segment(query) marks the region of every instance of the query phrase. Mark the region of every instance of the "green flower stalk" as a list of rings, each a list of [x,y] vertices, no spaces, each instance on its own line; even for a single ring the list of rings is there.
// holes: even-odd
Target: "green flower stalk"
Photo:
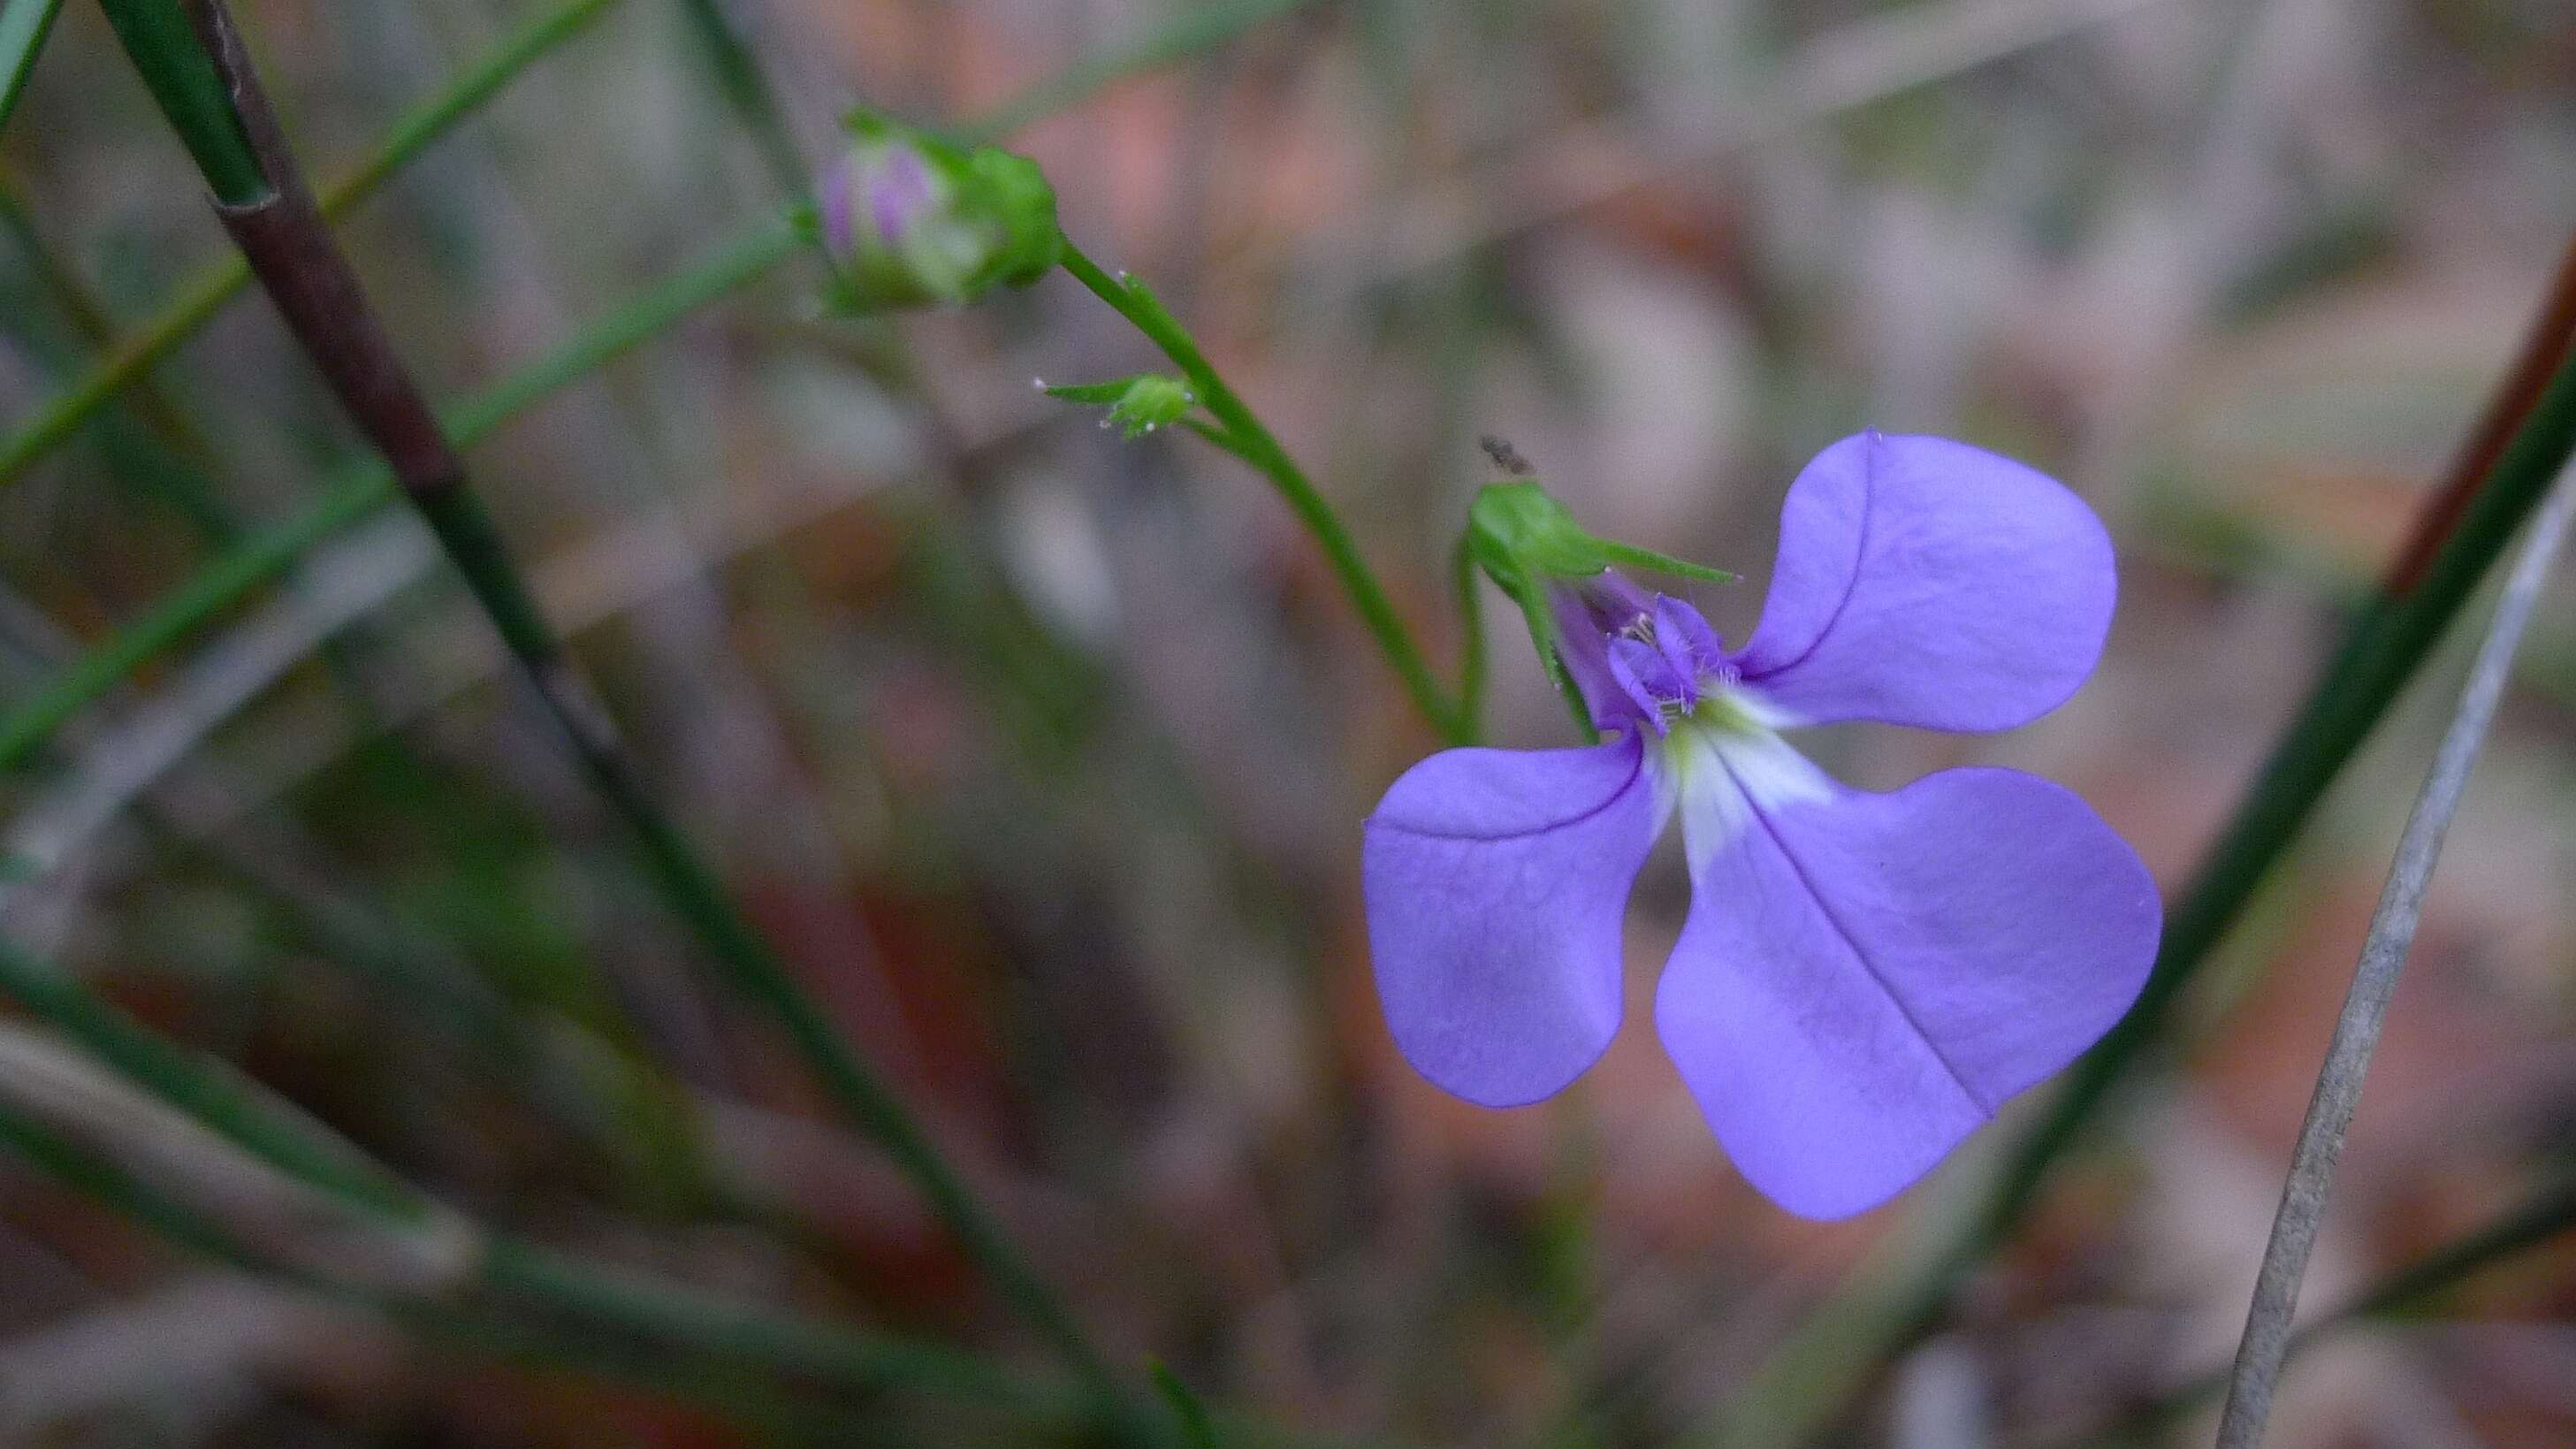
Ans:
[[[853,145],[818,178],[816,218],[826,247],[839,271],[833,301],[839,309],[860,312],[972,301],[998,283],[1024,287],[1050,271],[1061,254],[1053,191],[1033,161],[993,147],[966,151],[863,110],[847,119]]]

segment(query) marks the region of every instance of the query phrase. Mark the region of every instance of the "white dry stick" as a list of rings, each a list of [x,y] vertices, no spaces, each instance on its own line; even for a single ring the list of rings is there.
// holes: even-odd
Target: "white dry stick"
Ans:
[[[2221,1449],[2252,1449],[2259,1445],[2289,1341],[2301,1280],[2313,1247],[2329,1188],[2400,971],[2415,934],[2426,888],[2444,837],[2509,676],[2513,657],[2576,505],[2572,471],[2562,474],[2519,553],[2471,670],[2468,683],[2404,830],[2296,1143],[2293,1160],[2255,1285],[2247,1326],[2234,1363],[2217,1442]]]
[[[77,877],[55,878],[80,863],[86,846],[137,797],[161,781],[211,734],[329,638],[428,572],[440,556],[428,529],[410,515],[387,515],[309,555],[280,599],[188,660],[173,685],[83,746],[65,781],[21,810],[0,837],[0,848],[16,859],[25,878],[0,889],[0,916],[12,936],[37,952],[53,952],[78,907]]]
[[[276,1167],[66,1043],[26,1026],[0,1020],[0,1108],[33,1121],[165,1196],[183,1203],[260,1259],[346,1284],[404,1294],[435,1295],[471,1280],[483,1257],[480,1231],[460,1214],[422,1201],[413,1217],[397,1219],[326,1192]],[[230,1089],[259,1098],[264,1112],[301,1115],[300,1110],[245,1078],[234,1077]],[[307,1119],[315,1142],[326,1142],[351,1163],[366,1162],[361,1150]]]
[[[53,917],[72,909],[83,885],[70,875],[124,810],[328,639],[434,571],[439,555],[426,530],[407,515],[388,515],[315,551],[290,591],[190,658],[172,685],[139,703],[128,716],[83,745],[60,784],[22,809],[0,835],[0,849],[19,858],[26,879],[0,885],[0,918],[8,918],[15,902],[38,896]],[[539,570],[540,594],[568,631],[601,622],[684,580],[703,560],[668,543],[674,531],[719,532],[721,556],[757,547],[860,497],[868,485],[837,478],[813,486],[768,490],[687,516],[668,506],[547,561]],[[470,621],[452,630],[436,661],[413,661],[387,685],[397,696],[375,700],[389,726],[402,724],[504,666],[505,657]],[[251,790],[199,796],[172,813],[193,838],[208,839],[335,759],[359,738],[346,730],[326,749],[300,750],[294,773]],[[48,946],[50,935],[12,919],[13,935],[34,949]]]
[[[294,1374],[318,1363],[344,1367],[355,1353],[388,1358],[402,1347],[383,1318],[244,1274],[224,1272],[188,1276],[67,1320],[39,1326],[0,1343],[0,1444],[77,1443],[82,1420],[145,1404],[212,1439],[212,1433],[269,1399],[263,1380],[277,1373]]]

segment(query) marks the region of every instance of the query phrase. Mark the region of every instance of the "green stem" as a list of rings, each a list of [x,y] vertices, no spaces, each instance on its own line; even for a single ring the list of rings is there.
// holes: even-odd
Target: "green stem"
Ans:
[[[0,719],[0,770],[14,766],[72,715],[137,669],[283,572],[308,548],[390,503],[398,492],[390,470],[379,463],[352,469],[300,512],[218,555],[142,617],[92,648]],[[793,225],[774,220],[740,238],[710,260],[666,281],[581,330],[550,352],[449,411],[443,423],[460,448],[478,441],[524,410],[668,328],[672,323],[768,272],[803,245]]]
[[[38,54],[61,6],[61,0],[8,0],[0,9],[0,127],[4,127],[16,105]]]
[[[521,1299],[567,1318],[686,1345],[695,1353],[753,1362],[772,1373],[805,1377],[844,1388],[867,1390],[893,1385],[1047,1418],[1079,1419],[1080,1402],[1056,1386],[1036,1384],[998,1371],[975,1355],[865,1332],[729,1301],[640,1273],[618,1273],[530,1243],[504,1237],[491,1241],[483,1265],[483,1285],[501,1297]]]
[[[117,408],[113,406],[93,421],[95,442],[104,470],[138,496],[156,499],[178,513],[201,537],[216,544],[229,543],[240,534],[240,523],[201,464],[213,451],[177,405],[149,378],[142,378]],[[0,223],[25,259],[27,274],[50,308],[0,304],[0,320],[50,380],[77,379],[113,339],[113,323],[74,269],[47,244],[12,175],[0,168]],[[39,315],[48,310],[60,316],[62,328],[46,327]]]
[[[0,1105],[0,1142],[56,1178],[186,1248],[238,1267],[253,1267],[252,1256],[232,1244],[187,1205],[5,1105]]]
[[[1081,59],[1023,91],[987,115],[960,128],[961,138],[968,144],[985,144],[1068,107],[1125,78],[1171,64],[1223,43],[1262,23],[1308,5],[1316,0],[1221,0],[1184,9],[1171,21],[1136,40],[1111,47],[1101,55]]]
[[[1107,275],[1067,238],[1062,257],[1063,268],[1139,330],[1179,368],[1226,436],[1218,443],[1266,476],[1319,543],[1346,592],[1418,710],[1453,745],[1467,743],[1473,735],[1456,704],[1448,700],[1340,518],[1260,421],[1213,369],[1190,336],[1139,282]]]
[[[382,188],[403,167],[537,60],[599,19],[622,0],[566,0],[512,30],[444,90],[398,118],[373,153],[352,170],[320,189],[317,202],[325,217],[334,220]]]
[[[592,1264],[527,1241],[468,1228],[480,1246],[471,1265],[472,1287],[491,1299],[588,1332],[636,1337],[684,1348],[692,1358],[718,1358],[755,1365],[767,1376],[808,1379],[850,1392],[895,1388],[964,1400],[1020,1416],[1063,1422],[1080,1420],[1081,1404],[1061,1388],[1009,1374],[966,1352],[771,1311],[636,1272]],[[324,1280],[313,1269],[264,1261],[186,1197],[186,1188],[152,1181],[11,1106],[0,1106],[0,1140],[57,1177],[190,1249],[329,1297],[360,1302],[406,1324],[427,1319],[471,1347],[483,1347],[489,1327],[509,1329],[490,1309],[421,1300],[390,1289]],[[287,1158],[304,1158],[315,1135],[293,1111],[251,1089],[235,1103],[211,1100],[190,1086],[220,1070],[128,1019],[119,1034],[139,1036],[161,1057],[142,1084],[306,1186],[335,1190]],[[560,1361],[562,1334],[507,1334],[523,1354]],[[349,1199],[400,1227],[416,1201],[404,1190],[402,1211],[371,1196]],[[389,1183],[395,1179],[344,1141],[326,1140],[329,1160],[360,1163]],[[83,1029],[73,1035],[96,1048],[104,1043]]]
[[[780,193],[792,197],[802,196],[811,185],[807,166],[794,141],[775,94],[728,0],[684,0],[683,7],[725,99],[750,131]]]
[[[850,1118],[885,1150],[967,1252],[1080,1378],[1098,1413],[1140,1443],[1154,1437],[1136,1418],[1108,1365],[1052,1289],[1017,1250],[905,1107],[796,980],[788,964],[745,918],[711,868],[650,797],[621,753],[608,749],[575,718],[565,719],[566,727],[596,787],[636,833],[648,866],[671,907],[694,928],[742,994],[771,1013]],[[530,608],[522,627],[543,628],[523,594],[512,607]],[[539,686],[552,699],[556,687]]]
[[[387,1174],[318,1123],[278,1108],[264,1093],[215,1060],[181,1048],[92,994],[75,979],[0,944],[0,991],[86,1046],[124,1074],[226,1136],[253,1149],[288,1174],[384,1213],[410,1214],[417,1200]]]
[[[1454,581],[1462,633],[1461,680],[1457,704],[1460,727],[1470,743],[1481,736],[1482,705],[1487,673],[1487,644],[1482,617],[1481,575],[1468,539],[1463,533],[1455,550]]]
[[[249,268],[237,252],[190,276],[158,314],[104,355],[72,388],[52,399],[0,445],[0,488],[8,485],[204,325],[249,282]],[[405,165],[539,57],[592,22],[620,0],[569,0],[513,32],[442,92],[399,119],[370,158],[322,190],[317,201],[324,216],[335,220],[374,194]],[[170,7],[181,37],[194,41]]]

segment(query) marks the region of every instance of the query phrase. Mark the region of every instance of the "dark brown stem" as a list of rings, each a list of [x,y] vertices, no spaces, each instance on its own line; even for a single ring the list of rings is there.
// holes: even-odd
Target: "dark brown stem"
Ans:
[[[2391,565],[2381,588],[2389,597],[2404,598],[2423,580],[2526,418],[2538,404],[2576,339],[2576,240],[2571,240],[2538,316],[2514,364],[2460,450],[2435,497],[2426,504],[2409,539]]]
[[[215,202],[218,216],[333,392],[363,433],[392,466],[402,487],[418,499],[461,487],[465,468],[385,334],[345,256],[336,245],[299,171],[228,14],[216,0],[186,0],[187,15],[224,81],[269,191],[264,198],[242,206]]]

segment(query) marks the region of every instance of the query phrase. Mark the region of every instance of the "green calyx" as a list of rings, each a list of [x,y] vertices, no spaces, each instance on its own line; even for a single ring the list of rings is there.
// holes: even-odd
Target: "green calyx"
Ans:
[[[863,312],[935,304],[962,305],[974,300],[995,285],[1029,286],[1055,266],[1063,249],[1052,189],[1034,161],[990,146],[969,150],[863,109],[845,118],[853,143],[818,189],[815,223],[838,269],[830,300],[836,311]]]
[[[1706,582],[1732,582],[1737,575],[1631,545],[1596,537],[1578,526],[1569,510],[1545,491],[1541,483],[1527,479],[1490,484],[1481,489],[1469,512],[1468,544],[1481,566],[1509,591],[1506,573],[1573,578],[1588,577],[1619,564]]]
[[[1051,396],[1078,403],[1107,406],[1101,428],[1120,427],[1123,437],[1131,440],[1182,420],[1199,401],[1182,378],[1146,372],[1094,384],[1050,385],[1038,380],[1037,387]]]
[[[1520,607],[1547,675],[1575,710],[1578,726],[1588,733],[1591,725],[1561,658],[1558,619],[1547,598],[1548,587],[1590,582],[1614,567],[1625,566],[1711,583],[1733,582],[1735,574],[1593,535],[1576,523],[1571,512],[1533,479],[1517,479],[1485,485],[1472,503],[1461,547],[1464,561],[1480,569]]]

